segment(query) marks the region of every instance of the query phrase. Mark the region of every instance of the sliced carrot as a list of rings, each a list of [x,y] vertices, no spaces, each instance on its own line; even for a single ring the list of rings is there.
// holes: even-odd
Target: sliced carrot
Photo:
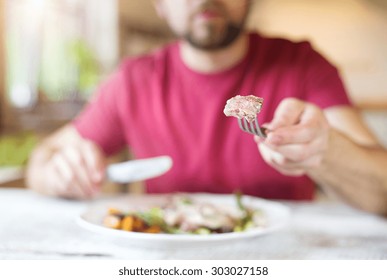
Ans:
[[[161,232],[161,228],[159,226],[155,225],[151,226],[143,231],[146,233],[159,233]]]
[[[133,231],[133,229],[134,217],[132,216],[125,216],[122,221],[121,224],[121,229],[127,231]]]

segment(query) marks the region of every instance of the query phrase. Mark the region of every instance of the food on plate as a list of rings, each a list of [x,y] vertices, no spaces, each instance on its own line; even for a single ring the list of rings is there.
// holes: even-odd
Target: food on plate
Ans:
[[[103,225],[109,228],[133,232],[151,233],[190,234],[209,234],[239,232],[248,230],[252,228],[266,227],[266,218],[261,210],[248,208],[242,202],[241,195],[236,194],[236,205],[231,205],[217,204],[206,201],[195,200],[189,197],[180,195],[172,195],[164,205],[152,207],[144,211],[124,211],[114,208],[110,208],[103,221]]]
[[[244,96],[238,95],[227,100],[224,110],[224,114],[227,116],[232,116],[236,117],[240,119],[245,118],[249,122],[253,122],[257,115],[260,111],[263,103],[263,98],[252,95]]]

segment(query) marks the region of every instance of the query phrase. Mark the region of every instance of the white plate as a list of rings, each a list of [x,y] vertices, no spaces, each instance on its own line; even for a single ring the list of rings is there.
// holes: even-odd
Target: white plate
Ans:
[[[113,237],[117,239],[124,239],[126,243],[138,246],[154,247],[173,246],[193,246],[211,243],[211,245],[233,241],[242,240],[259,236],[270,233],[285,226],[289,219],[290,213],[289,209],[280,203],[243,195],[243,204],[254,209],[261,209],[266,217],[267,225],[263,228],[256,228],[243,232],[203,235],[177,234],[153,234],[130,232],[112,229],[103,226],[102,221],[107,212],[108,208],[113,207],[122,210],[137,209],[135,210],[147,209],[150,207],[160,205],[171,195],[164,195],[134,195],[110,199],[97,202],[78,217],[77,221],[80,226],[93,232]],[[235,195],[228,195],[206,194],[203,193],[199,194],[181,194],[196,200],[207,201],[216,204],[223,204],[236,205]]]
[[[23,178],[23,168],[21,167],[0,167],[0,184],[4,184],[10,182]]]

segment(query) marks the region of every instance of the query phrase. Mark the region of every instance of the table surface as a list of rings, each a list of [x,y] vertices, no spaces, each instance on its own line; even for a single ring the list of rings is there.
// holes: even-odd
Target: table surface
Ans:
[[[292,210],[289,225],[275,232],[238,242],[231,242],[225,246],[208,246],[201,248],[183,248],[171,250],[160,248],[137,248],[127,244],[123,241],[119,242],[112,237],[92,232],[80,227],[75,221],[78,216],[89,207],[91,202],[70,201],[45,197],[26,190],[5,188],[0,190],[0,259],[22,259],[26,260],[41,259],[101,259],[105,260],[114,259],[150,259],[154,260],[171,259],[253,259],[284,260],[288,259],[301,260],[373,259],[387,259],[387,219],[359,211],[337,202],[322,201],[306,203],[290,202],[282,202]]]

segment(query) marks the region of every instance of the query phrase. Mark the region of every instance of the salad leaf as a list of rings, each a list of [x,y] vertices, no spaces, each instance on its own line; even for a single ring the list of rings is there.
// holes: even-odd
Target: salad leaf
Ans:
[[[237,205],[240,210],[244,212],[244,217],[243,217],[238,221],[236,226],[234,227],[234,231],[237,232],[241,232],[246,230],[254,225],[253,219],[254,211],[253,211],[245,206],[242,201],[242,195],[240,191],[238,191],[235,193]]]

